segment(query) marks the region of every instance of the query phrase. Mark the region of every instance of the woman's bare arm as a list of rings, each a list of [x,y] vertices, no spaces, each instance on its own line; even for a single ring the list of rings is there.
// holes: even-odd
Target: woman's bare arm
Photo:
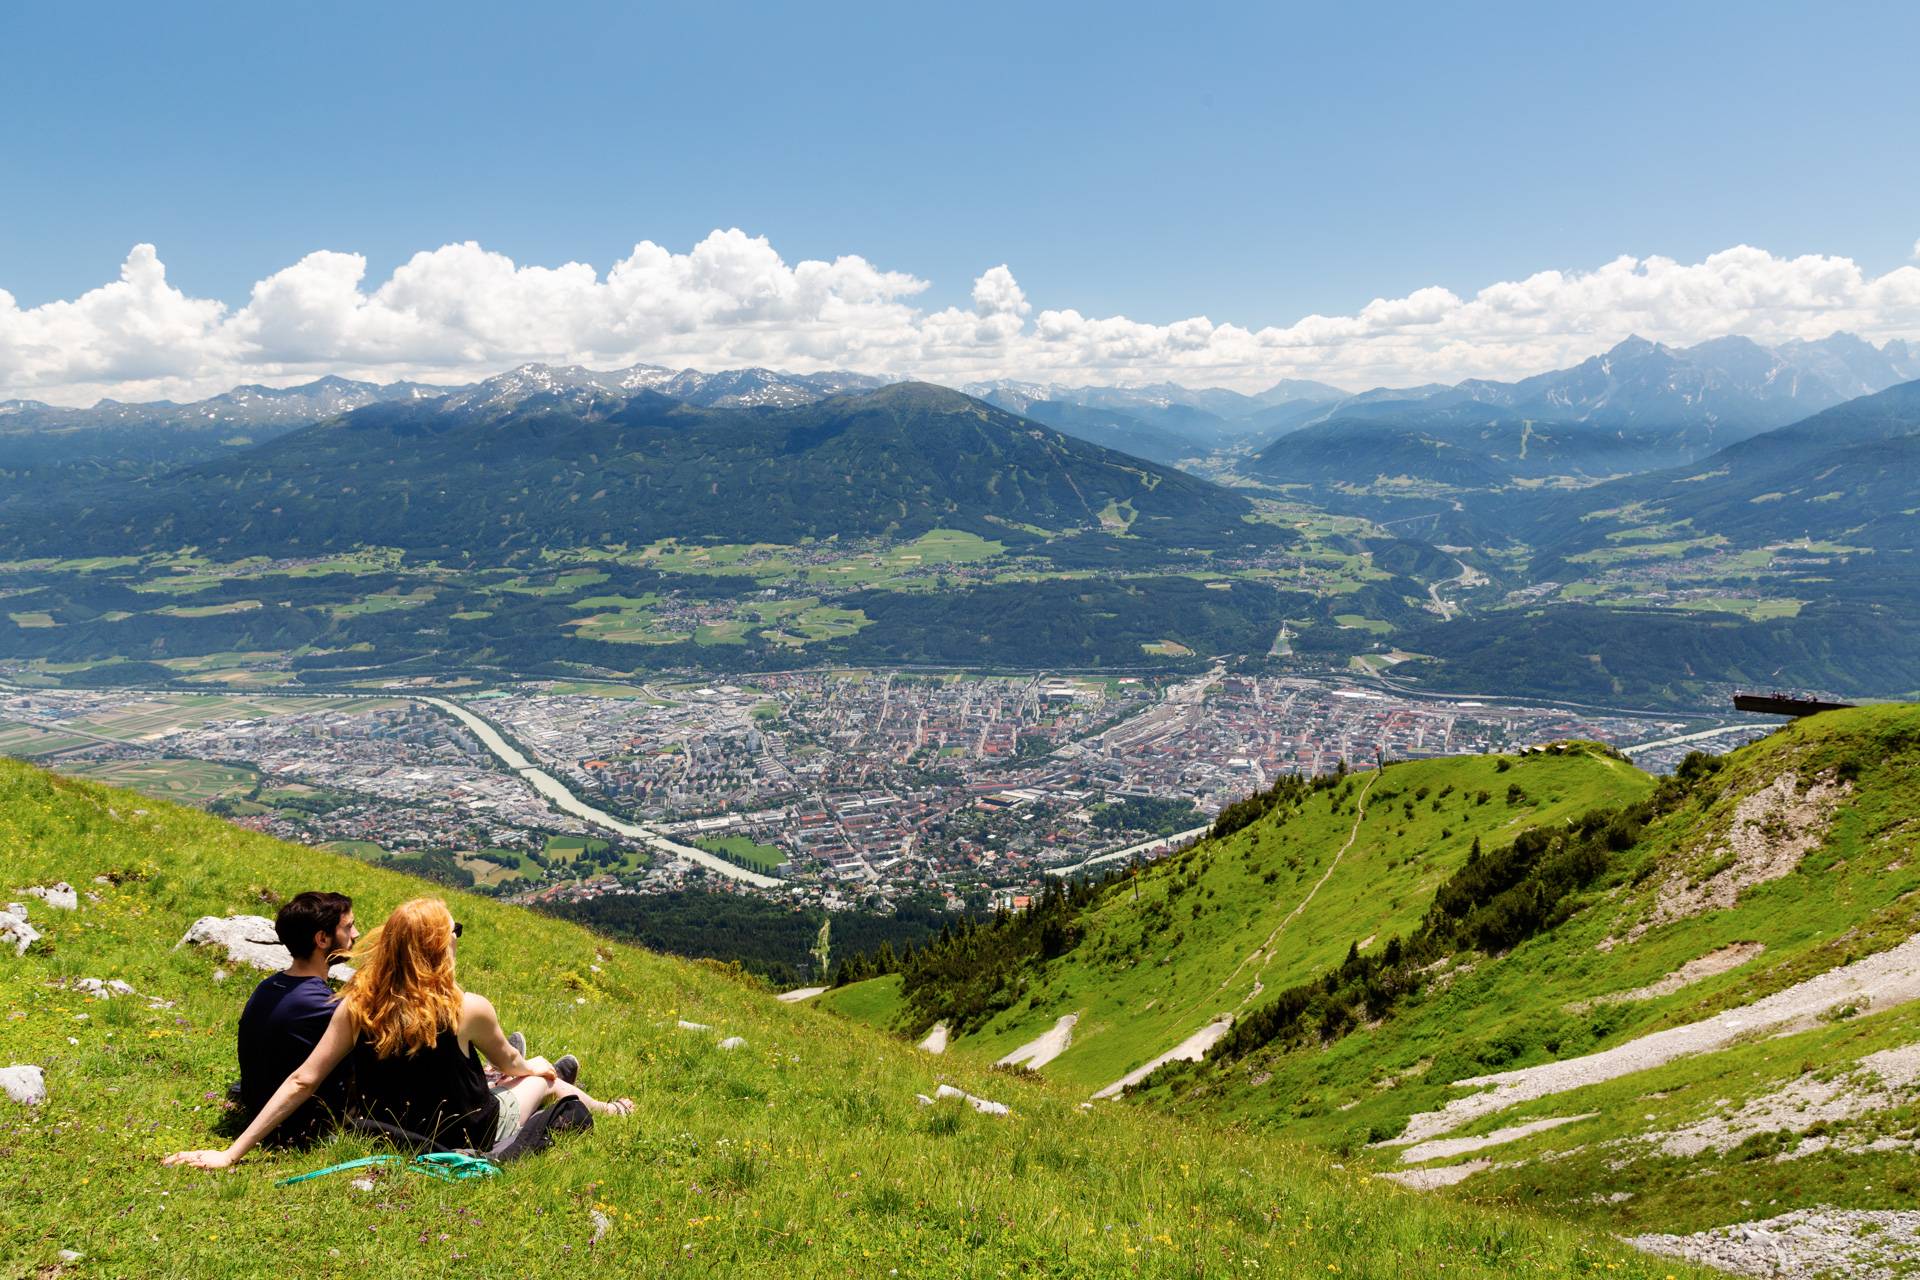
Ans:
[[[509,1079],[539,1075],[551,1081],[557,1078],[551,1066],[537,1072],[508,1040],[494,1008],[486,998],[467,991],[464,996],[460,1037],[476,1046],[502,1077]]]
[[[166,1157],[163,1164],[218,1169],[232,1166],[306,1102],[352,1049],[357,1034],[351,1015],[344,1003],[336,1006],[325,1032],[306,1061],[285,1080],[256,1118],[227,1149],[180,1152]]]

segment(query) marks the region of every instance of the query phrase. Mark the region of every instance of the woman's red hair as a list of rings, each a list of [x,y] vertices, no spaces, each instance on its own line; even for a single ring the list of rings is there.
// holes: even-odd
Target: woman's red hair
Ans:
[[[442,1032],[459,1027],[464,996],[455,979],[453,920],[444,900],[420,897],[402,904],[361,942],[354,957],[357,970],[340,997],[380,1058],[404,1052],[409,1055],[431,1048]]]

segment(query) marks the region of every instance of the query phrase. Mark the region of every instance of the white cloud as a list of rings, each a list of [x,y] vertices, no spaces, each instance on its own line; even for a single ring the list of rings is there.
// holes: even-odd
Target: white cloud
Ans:
[[[320,250],[256,283],[242,306],[188,296],[171,285],[153,246],[135,246],[115,281],[71,299],[24,309],[0,290],[0,394],[66,403],[206,395],[247,380],[287,384],[331,372],[379,380],[468,381],[531,359],[609,367],[642,361],[711,369],[756,364],[802,370],[848,368],[957,382],[986,377],[1133,383],[1168,380],[1256,389],[1284,377],[1315,377],[1351,386],[1515,376],[1576,361],[1632,333],[1675,343],[1741,333],[1766,343],[1848,329],[1874,340],[1920,334],[1920,267],[1902,266],[1874,278],[1843,256],[1782,257],[1741,245],[1692,263],[1623,256],[1591,270],[1550,270],[1489,285],[1467,298],[1436,286],[1370,302],[1350,315],[1309,315],[1290,325],[1253,329],[1200,316],[1164,325],[1086,315],[1068,306],[1036,310],[1007,264],[990,267],[973,282],[969,306],[931,310],[914,302],[928,282],[854,256],[787,263],[767,240],[736,230],[715,231],[683,254],[646,241],[602,272],[590,265],[524,266],[469,241],[421,252],[371,286],[361,255]]]

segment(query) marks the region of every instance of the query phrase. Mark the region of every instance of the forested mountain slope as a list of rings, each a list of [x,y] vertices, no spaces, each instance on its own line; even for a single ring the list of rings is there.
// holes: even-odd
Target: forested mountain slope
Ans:
[[[32,555],[138,551],[192,545],[228,554],[305,554],[374,544],[445,556],[585,545],[642,545],[663,537],[742,542],[788,542],[839,535],[915,536],[938,527],[1020,538],[1022,527],[1054,532],[1116,530],[1155,545],[1205,546],[1249,543],[1277,536],[1271,527],[1246,524],[1247,499],[1193,477],[1073,439],[960,394],[924,384],[903,384],[791,408],[702,409],[652,393],[535,394],[498,409],[483,401],[470,411],[448,412],[442,402],[377,404],[224,459],[178,470],[147,483],[48,496],[39,506],[13,507],[0,531],[7,544]]]

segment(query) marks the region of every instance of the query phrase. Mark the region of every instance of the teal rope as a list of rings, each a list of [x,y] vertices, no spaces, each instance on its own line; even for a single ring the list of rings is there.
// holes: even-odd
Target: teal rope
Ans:
[[[315,1179],[335,1173],[365,1167],[393,1164],[397,1162],[397,1157],[388,1154],[367,1157],[330,1166],[317,1170],[280,1179],[273,1184],[277,1187],[289,1185]]]
[[[409,1166],[413,1171],[446,1181],[456,1181],[499,1176],[501,1168],[489,1159],[453,1152],[437,1152],[418,1155]]]
[[[436,1152],[417,1155],[406,1167],[412,1171],[444,1181],[459,1181],[495,1177],[502,1172],[500,1167],[490,1160],[457,1152]],[[396,1164],[399,1158],[389,1153],[366,1157],[279,1179],[273,1184],[278,1187],[304,1182],[332,1174],[353,1169]]]

